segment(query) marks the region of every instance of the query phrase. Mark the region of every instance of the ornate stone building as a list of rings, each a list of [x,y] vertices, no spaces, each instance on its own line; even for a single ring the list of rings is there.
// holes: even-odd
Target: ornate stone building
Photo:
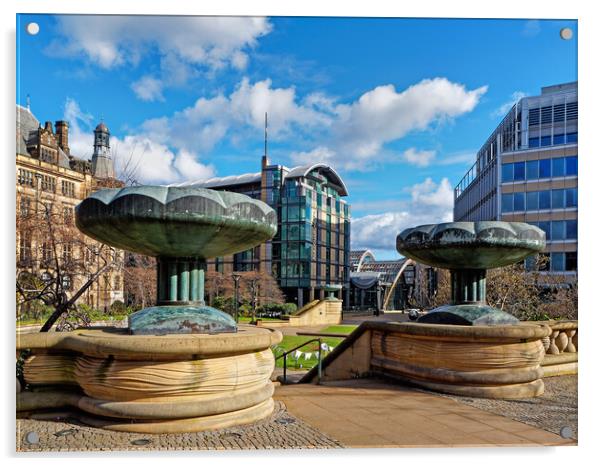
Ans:
[[[90,246],[86,251],[73,250],[72,242],[64,241],[63,250],[55,254],[65,258],[80,258],[86,270],[94,271],[99,266],[100,256],[86,253],[88,249],[93,251],[98,244],[80,234],[73,224],[75,206],[92,192],[103,187],[116,187],[124,184],[116,180],[110,150],[110,133],[105,124],[101,123],[96,127],[92,159],[80,158],[72,154],[69,147],[69,123],[65,121],[47,122],[42,125],[28,108],[16,105],[16,158],[17,272],[27,271],[43,279],[53,274],[51,261],[45,260],[50,253],[46,248],[44,234],[40,234],[40,229],[19,221],[27,217],[40,219],[44,217],[30,217],[38,212],[52,214],[52,219]],[[105,273],[80,297],[79,302],[101,309],[106,309],[116,300],[123,300],[123,268]],[[66,275],[67,290],[78,290],[86,279],[85,273],[72,276]]]

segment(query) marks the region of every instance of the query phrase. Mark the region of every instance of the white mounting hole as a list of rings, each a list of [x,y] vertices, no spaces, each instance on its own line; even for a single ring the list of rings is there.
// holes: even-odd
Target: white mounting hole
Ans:
[[[37,35],[39,32],[40,28],[38,24],[39,23],[33,22],[26,24],[26,32],[30,35]]]
[[[562,28],[560,31],[560,37],[564,40],[568,40],[572,39],[573,35],[573,32],[571,28]]]

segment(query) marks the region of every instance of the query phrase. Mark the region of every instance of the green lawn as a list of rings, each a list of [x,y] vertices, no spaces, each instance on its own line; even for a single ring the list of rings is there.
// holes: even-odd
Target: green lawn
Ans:
[[[282,342],[271,348],[276,358],[285,351],[289,350],[307,341],[311,340],[316,337],[308,336],[295,336],[287,335],[283,337]],[[306,360],[303,354],[297,361],[294,357],[294,352],[288,355],[287,363],[287,367],[293,369],[310,368],[317,364],[318,360],[313,353],[310,359]],[[320,340],[333,348],[343,341],[344,334],[341,338],[333,337],[325,337]],[[318,342],[313,342],[299,349],[302,353],[314,352],[318,350]],[[276,360],[276,367],[283,367],[283,358]],[[322,351],[323,358],[329,353]]]
[[[318,332],[323,333],[339,333],[344,335],[348,335],[354,331],[358,326],[356,325],[335,325],[333,326],[325,327]]]

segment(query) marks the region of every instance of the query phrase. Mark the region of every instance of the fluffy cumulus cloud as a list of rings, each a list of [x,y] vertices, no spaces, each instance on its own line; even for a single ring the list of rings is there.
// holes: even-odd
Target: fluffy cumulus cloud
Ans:
[[[356,249],[365,248],[380,250],[390,250],[395,248],[396,235],[406,228],[423,224],[453,221],[453,190],[448,179],[444,178],[438,183],[427,177],[422,183],[416,184],[406,190],[409,199],[402,202],[402,209],[364,216],[352,219],[351,228],[352,248]]]
[[[121,66],[136,66],[147,54],[158,53],[161,68],[153,78],[162,84],[158,89],[157,82],[149,81],[150,76],[142,77],[133,87],[138,96],[144,100],[155,100],[161,97],[162,87],[185,82],[189,77],[200,72],[211,73],[228,66],[240,70],[244,69],[248,62],[248,51],[256,45],[258,38],[270,32],[272,26],[266,18],[258,17],[193,17],[171,16],[106,16],[100,24],[95,16],[69,15],[57,15],[56,20],[59,37],[46,48],[49,53],[56,56],[73,57],[83,57],[93,64],[105,69],[109,69]],[[152,86],[150,91],[143,90],[144,83]]]
[[[183,150],[208,152],[221,140],[236,141],[263,128],[265,112],[269,113],[269,138],[277,141],[286,138],[289,143],[308,148],[291,153],[292,162],[301,164],[319,161],[329,163],[338,168],[365,170],[383,158],[387,143],[401,139],[412,131],[419,131],[452,119],[472,110],[486,91],[486,86],[471,90],[443,78],[424,80],[400,92],[390,85],[377,87],[350,103],[337,103],[336,98],[319,93],[313,93],[301,98],[294,87],[275,87],[270,79],[253,82],[245,76],[229,94],[221,92],[211,97],[201,97],[191,106],[164,117],[148,120],[141,125],[144,133],[154,140]],[[418,166],[427,166],[434,160],[436,152],[411,148],[401,155],[404,160]]]
[[[213,167],[200,163],[192,153],[185,150],[179,150],[175,151],[166,145],[151,139],[143,134],[131,134],[121,138],[111,136],[111,148],[117,175],[120,179],[132,179],[141,184],[174,183],[192,178],[197,179],[204,179],[212,177],[215,173]],[[70,138],[69,142],[72,154],[85,159],[91,158],[93,150],[93,116],[81,110],[77,102],[72,99],[67,99],[65,106],[64,117],[70,124]]]
[[[322,145],[339,168],[362,169],[368,167],[382,156],[383,145],[402,138],[411,132],[424,130],[435,124],[443,123],[473,110],[487,89],[487,85],[469,91],[464,85],[452,82],[445,78],[426,79],[399,92],[391,85],[379,86],[365,93],[355,102],[335,105],[332,109],[333,114],[328,114],[331,120],[329,137]],[[295,161],[306,162],[314,155],[312,151],[294,153]]]
[[[328,117],[313,106],[298,103],[295,88],[275,88],[269,79],[253,83],[247,78],[243,78],[236,88],[228,95],[221,93],[211,98],[199,98],[194,105],[177,112],[171,116],[148,120],[142,125],[145,133],[159,142],[168,143],[178,149],[206,152],[211,150],[218,142],[227,137],[236,138],[246,131],[252,130],[255,134],[264,127],[265,113],[269,113],[269,127],[270,139],[278,140],[291,135],[295,129],[300,132],[308,131],[316,125],[328,125]]]
[[[434,160],[436,155],[436,151],[432,150],[418,150],[412,147],[403,152],[402,156],[404,160],[410,164],[420,167],[425,167],[430,165]]]

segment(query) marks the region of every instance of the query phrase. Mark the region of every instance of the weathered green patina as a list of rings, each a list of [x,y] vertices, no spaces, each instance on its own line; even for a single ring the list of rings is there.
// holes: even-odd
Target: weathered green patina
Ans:
[[[334,293],[339,291],[342,289],[342,285],[338,284],[327,284],[322,286],[322,290],[323,289],[328,293],[327,300],[338,300],[334,295]]]
[[[222,256],[246,250],[273,237],[277,230],[277,213],[263,202],[241,194],[193,187],[137,186],[118,189],[106,189],[95,192],[76,207],[76,225],[84,233],[94,239],[112,246],[157,258],[157,306],[141,310],[130,317],[130,332],[136,334],[197,333],[236,332],[236,324],[228,315],[204,305],[204,277],[207,258]]]
[[[397,236],[397,249],[401,254],[431,266],[450,269],[451,275],[451,305],[438,308],[419,318],[417,322],[463,325],[489,325],[518,323],[518,319],[486,304],[486,270],[513,264],[532,254],[543,251],[545,247],[545,233],[537,227],[525,223],[515,222],[485,221],[487,222],[454,222],[420,226],[404,230]]]

